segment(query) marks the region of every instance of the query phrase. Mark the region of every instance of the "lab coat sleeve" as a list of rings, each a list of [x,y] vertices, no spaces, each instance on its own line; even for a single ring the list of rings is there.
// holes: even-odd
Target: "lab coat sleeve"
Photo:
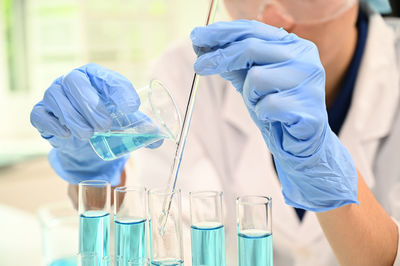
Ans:
[[[393,220],[396,224],[398,228],[398,240],[397,253],[394,264],[392,265],[396,266],[400,266],[400,228],[399,223],[400,225],[399,221],[398,221],[392,217]]]

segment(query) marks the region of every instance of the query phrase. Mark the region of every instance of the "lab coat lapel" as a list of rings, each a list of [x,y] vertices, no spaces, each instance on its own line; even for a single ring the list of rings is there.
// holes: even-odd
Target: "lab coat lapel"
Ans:
[[[361,173],[369,187],[374,186],[374,176],[372,171],[372,167],[376,150],[379,144],[379,140],[387,135],[391,127],[398,101],[399,93],[399,70],[393,66],[397,65],[396,59],[395,40],[394,32],[388,27],[380,16],[373,14],[370,18],[368,37],[363,58],[355,88],[351,107],[339,137],[350,152],[357,167]]]

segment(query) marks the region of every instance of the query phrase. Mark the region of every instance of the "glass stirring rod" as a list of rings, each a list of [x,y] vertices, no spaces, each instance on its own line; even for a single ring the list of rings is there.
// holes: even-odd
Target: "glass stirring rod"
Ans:
[[[174,161],[171,173],[168,182],[167,192],[169,192],[164,200],[163,206],[163,210],[159,218],[158,225],[160,234],[164,236],[167,221],[171,205],[172,198],[174,194],[176,184],[182,158],[190,125],[191,120],[196,97],[198,88],[199,81],[199,77],[195,72],[192,83],[188,101],[185,112],[183,123],[179,137],[176,152],[174,157]],[[205,25],[207,26],[208,24],[213,23],[215,16],[219,0],[210,0],[210,5]]]

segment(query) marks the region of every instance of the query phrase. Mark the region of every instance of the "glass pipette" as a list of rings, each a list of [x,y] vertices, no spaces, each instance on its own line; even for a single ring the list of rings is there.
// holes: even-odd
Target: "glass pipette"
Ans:
[[[186,108],[183,122],[178,142],[170,177],[169,178],[167,188],[168,192],[163,204],[163,210],[159,218],[159,231],[162,236],[165,232],[165,226],[167,222],[169,212],[171,205],[171,201],[174,194],[175,189],[179,172],[181,162],[191,121],[194,106],[198,88],[199,81],[200,77],[195,73],[194,73],[188,101]],[[215,16],[219,0],[210,0],[210,4],[208,13],[205,25],[207,26],[208,24],[213,23]]]

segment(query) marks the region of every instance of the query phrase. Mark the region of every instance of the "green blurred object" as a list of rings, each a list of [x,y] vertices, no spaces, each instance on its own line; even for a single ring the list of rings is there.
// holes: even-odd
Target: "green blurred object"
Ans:
[[[149,13],[154,16],[160,16],[166,13],[166,9],[167,9],[165,1],[161,0],[151,0],[149,4]]]
[[[26,60],[27,62],[26,43],[26,29],[25,25],[26,19],[26,0],[3,0],[2,2],[4,13],[5,37],[6,59],[9,71],[8,80],[11,91],[26,91],[28,87],[28,74]]]

